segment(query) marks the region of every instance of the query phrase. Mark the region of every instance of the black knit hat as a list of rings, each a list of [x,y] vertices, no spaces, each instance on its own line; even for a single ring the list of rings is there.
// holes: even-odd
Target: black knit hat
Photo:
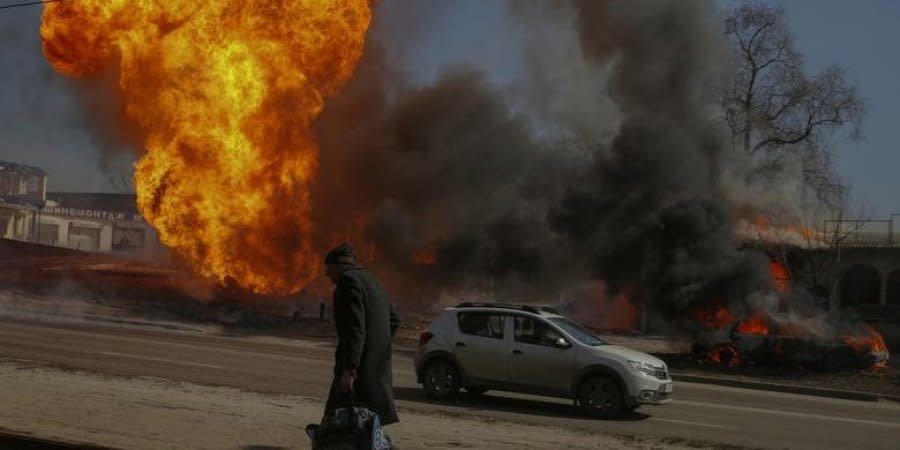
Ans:
[[[356,265],[355,253],[351,245],[345,242],[332,249],[326,256],[325,261],[326,264]]]

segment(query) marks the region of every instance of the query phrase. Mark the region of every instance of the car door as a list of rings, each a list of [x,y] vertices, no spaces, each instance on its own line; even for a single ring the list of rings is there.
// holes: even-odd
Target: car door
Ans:
[[[510,347],[509,372],[512,383],[528,386],[538,389],[567,392],[570,388],[576,361],[575,352],[570,343],[553,327],[544,320],[524,315],[512,315],[512,324],[513,338]]]
[[[455,344],[455,354],[457,359],[466,375],[474,382],[504,382],[508,380],[509,337],[505,331],[507,317],[503,314],[487,311],[459,311],[457,315],[459,330]]]

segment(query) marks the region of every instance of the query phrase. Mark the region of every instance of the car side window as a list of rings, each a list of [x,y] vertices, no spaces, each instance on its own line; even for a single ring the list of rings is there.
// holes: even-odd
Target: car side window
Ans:
[[[465,334],[498,339],[503,339],[504,333],[504,316],[497,314],[485,312],[460,312],[457,316],[460,331]]]
[[[515,316],[514,321],[515,328],[514,337],[516,342],[528,344],[555,347],[558,340],[564,337],[560,333],[541,321],[529,317],[521,316]]]

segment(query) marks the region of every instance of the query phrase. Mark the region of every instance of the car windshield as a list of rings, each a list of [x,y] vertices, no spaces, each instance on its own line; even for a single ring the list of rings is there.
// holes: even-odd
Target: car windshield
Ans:
[[[607,343],[582,326],[566,318],[560,317],[550,318],[549,320],[575,339],[584,345],[595,346],[606,345]]]

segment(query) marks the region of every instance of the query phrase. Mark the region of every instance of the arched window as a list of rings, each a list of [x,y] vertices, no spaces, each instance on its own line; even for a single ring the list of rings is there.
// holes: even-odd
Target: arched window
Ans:
[[[855,265],[845,271],[841,280],[840,293],[840,302],[842,307],[852,307],[870,304],[878,304],[880,300],[881,277],[877,270],[868,265]]]
[[[900,306],[900,269],[894,269],[888,276],[886,282],[886,304],[891,305]]]

